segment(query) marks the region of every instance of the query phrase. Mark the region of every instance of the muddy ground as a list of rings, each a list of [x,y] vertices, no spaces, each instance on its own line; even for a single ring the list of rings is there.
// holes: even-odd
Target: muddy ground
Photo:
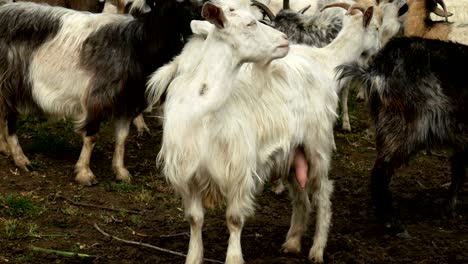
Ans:
[[[110,168],[113,148],[112,127],[108,124],[103,124],[101,137],[93,154],[92,168],[100,183],[91,187],[82,187],[73,182],[73,169],[81,148],[81,138],[73,132],[71,124],[66,122],[51,123],[37,116],[20,121],[20,140],[26,154],[34,165],[34,172],[21,172],[4,156],[0,156],[0,263],[184,263],[184,258],[153,249],[127,244],[107,238],[92,226],[96,222],[104,231],[124,239],[142,242],[185,254],[187,250],[189,225],[184,220],[179,198],[175,196],[155,166],[155,159],[159,149],[161,132],[155,118],[146,116],[153,135],[138,139],[134,129],[127,144],[126,164],[134,176],[132,184],[116,183]],[[468,263],[468,185],[464,185],[460,194],[459,217],[454,220],[446,220],[439,212],[450,182],[447,151],[433,152],[432,156],[421,153],[410,162],[409,166],[399,170],[391,185],[399,212],[411,238],[403,239],[384,234],[374,216],[368,189],[370,171],[375,155],[373,140],[366,131],[367,127],[366,110],[363,104],[355,104],[351,119],[353,133],[346,133],[336,130],[337,151],[334,156],[330,177],[336,182],[333,197],[333,216],[328,245],[325,252],[325,263]],[[312,242],[313,224],[303,240],[302,253],[298,255],[285,255],[279,251],[288,229],[291,207],[286,193],[275,195],[268,184],[258,199],[258,207],[255,217],[248,220],[243,232],[242,247],[246,263],[307,263],[307,255]],[[204,228],[205,257],[223,261],[225,256],[228,234],[222,208],[207,212]],[[90,255],[92,257],[70,257],[33,250],[32,246],[43,248]]]

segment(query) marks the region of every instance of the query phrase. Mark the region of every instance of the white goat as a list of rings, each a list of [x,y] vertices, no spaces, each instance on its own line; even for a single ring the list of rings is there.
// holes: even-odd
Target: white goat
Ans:
[[[345,17],[343,29],[334,42],[322,49],[299,45],[292,46],[288,57],[270,62],[272,58],[240,57],[241,51],[232,51],[233,47],[241,48],[247,46],[248,51],[263,50],[265,40],[260,44],[250,44],[261,34],[245,30],[235,33],[240,27],[233,25],[241,12],[223,3],[223,12],[219,11],[218,17],[208,16],[215,25],[219,21],[227,21],[225,29],[205,30],[210,32],[205,43],[198,38],[191,41],[173,62],[159,69],[150,79],[148,90],[156,103],[167,88],[163,141],[159,157],[163,162],[165,176],[182,198],[186,214],[191,226],[191,235],[187,263],[201,263],[203,255],[201,233],[204,217],[203,206],[214,205],[223,199],[227,201],[227,223],[230,233],[226,263],[243,263],[240,240],[240,234],[246,218],[254,213],[254,197],[270,177],[280,176],[287,183],[293,202],[291,225],[282,249],[286,252],[298,253],[301,249],[301,238],[306,230],[311,209],[310,194],[317,209],[317,217],[314,241],[309,253],[309,259],[322,263],[331,217],[331,207],[330,196],[334,187],[328,176],[332,153],[335,147],[333,133],[338,99],[333,69],[336,65],[356,59],[364,50],[374,50],[377,45],[377,29],[371,21],[373,8]],[[237,69],[239,61],[252,61],[256,62]],[[295,176],[289,174],[290,168],[296,168]],[[256,23],[257,31],[265,26]]]
[[[253,15],[245,10],[237,10],[233,7],[222,9],[207,1],[202,11],[203,17],[215,25],[217,29],[211,30],[205,42],[197,37],[191,41],[179,57],[186,60],[187,64],[180,64],[180,75],[175,78],[168,89],[164,112],[165,112],[163,144],[160,156],[165,160],[165,175],[175,189],[182,197],[186,215],[191,225],[191,235],[187,263],[201,263],[203,258],[203,249],[201,233],[203,221],[203,208],[202,203],[209,204],[211,199],[218,200],[221,193],[228,201],[227,216],[227,224],[231,234],[226,261],[228,263],[242,263],[240,236],[245,217],[253,213],[253,194],[257,192],[263,179],[256,173],[257,150],[255,146],[256,122],[253,114],[249,120],[244,121],[251,110],[251,95],[248,90],[234,85],[234,81],[244,62],[256,62],[267,64],[272,60],[285,56],[289,50],[287,36],[283,33],[258,22]],[[173,69],[170,65],[164,67],[153,76],[150,83],[151,89],[160,89],[159,78],[168,79],[160,74]],[[191,22],[194,32],[200,31],[203,23]],[[245,141],[231,141],[246,132]],[[220,118],[230,114],[232,122],[224,122]],[[245,104],[245,108],[239,108],[238,103]],[[218,158],[221,162],[212,162]]]

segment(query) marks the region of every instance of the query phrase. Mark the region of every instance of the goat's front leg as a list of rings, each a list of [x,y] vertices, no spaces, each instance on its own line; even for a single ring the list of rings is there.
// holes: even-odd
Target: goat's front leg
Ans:
[[[127,138],[129,134],[130,126],[130,121],[126,119],[118,119],[115,123],[115,138],[116,138],[114,154],[112,164],[113,169],[116,175],[116,179],[121,181],[130,182],[131,178],[131,175],[124,165],[125,143]]]
[[[75,170],[76,176],[74,180],[81,184],[90,186],[97,183],[96,177],[93,173],[90,168],[90,163],[91,155],[96,143],[97,139],[97,135],[88,136],[84,135],[83,138],[83,146],[80,154],[79,159],[75,166]]]
[[[246,182],[249,176],[245,177],[239,176],[231,178],[241,179],[239,182],[231,183],[227,196],[227,205],[226,214],[227,226],[230,233],[226,258],[225,264],[239,264],[244,263],[241,244],[241,234],[246,218],[254,213],[254,201],[251,194],[254,193],[255,186]]]
[[[184,204],[185,212],[185,216],[190,224],[190,237],[189,248],[188,253],[186,259],[186,264],[199,264],[203,263],[203,251],[202,230],[204,219],[204,211],[201,198],[199,192],[193,192],[192,194],[187,196],[183,195],[182,198]]]

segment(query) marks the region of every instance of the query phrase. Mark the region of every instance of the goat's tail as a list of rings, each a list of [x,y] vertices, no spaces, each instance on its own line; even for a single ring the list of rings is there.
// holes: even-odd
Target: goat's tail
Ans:
[[[363,86],[361,90],[364,92],[364,96],[366,100],[371,92],[374,76],[369,70],[369,68],[362,66],[357,62],[351,62],[353,63],[344,64],[340,65],[335,68],[336,75],[336,79],[339,83],[339,87],[342,87],[343,83],[347,84],[352,82],[356,82]]]
[[[178,64],[174,61],[161,67],[153,73],[147,83],[146,95],[146,99],[148,104],[148,108],[150,109],[159,103],[160,105],[164,101],[167,88],[175,77],[176,77],[178,69]]]

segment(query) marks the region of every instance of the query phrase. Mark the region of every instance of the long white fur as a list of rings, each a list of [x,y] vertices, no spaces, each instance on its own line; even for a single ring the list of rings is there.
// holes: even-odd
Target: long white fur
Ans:
[[[209,29],[204,32],[209,33],[207,39],[195,37],[188,43],[181,55],[176,58],[173,63],[159,69],[150,80],[149,87],[160,96],[162,88],[169,85],[164,109],[165,113],[163,142],[160,156],[164,161],[164,172],[168,180],[182,198],[186,215],[191,225],[191,236],[186,263],[201,263],[203,256],[203,246],[201,238],[201,229],[203,222],[203,211],[202,200],[210,196],[214,197],[223,196],[228,203],[226,215],[230,236],[226,259],[226,263],[243,263],[240,240],[241,232],[246,216],[253,214],[254,198],[264,180],[257,175],[256,119],[245,120],[248,115],[252,118],[260,115],[252,115],[251,94],[246,87],[238,87],[236,77],[243,63],[251,61],[266,63],[279,57],[276,46],[287,45],[286,35],[260,23],[248,12],[240,10],[230,11],[227,6],[224,11],[228,20],[223,31]],[[250,34],[245,24],[255,23],[256,31]],[[204,30],[196,27],[201,24],[193,22],[192,27],[195,31]],[[281,56],[287,55],[287,48],[282,47]],[[235,142],[229,141],[238,137],[244,138]],[[229,122],[222,117],[230,115]]]
[[[290,228],[282,250],[289,252],[299,252],[301,248],[301,239],[306,229],[312,205],[317,208],[316,228],[313,245],[309,252],[309,259],[322,263],[331,217],[331,207],[330,196],[334,186],[328,177],[332,153],[334,149],[333,126],[337,116],[338,86],[334,78],[334,66],[357,59],[364,50],[378,49],[378,34],[373,21],[367,30],[362,27],[362,14],[345,17],[344,28],[334,42],[322,49],[299,45],[292,45],[288,56],[268,64],[258,62],[243,66],[231,89],[223,87],[213,104],[202,112],[198,109],[201,104],[194,100],[197,90],[192,90],[193,79],[179,79],[178,75],[193,74],[193,67],[199,66],[198,58],[202,41],[200,37],[189,43],[180,56],[154,73],[147,86],[156,103],[168,85],[165,112],[163,145],[160,153],[166,177],[180,195],[193,199],[185,199],[186,212],[190,215],[193,230],[203,223],[202,199],[194,194],[225,198],[228,203],[227,208],[228,226],[232,233],[235,228],[229,222],[231,216],[240,216],[241,222],[254,212],[254,197],[273,173],[279,173],[288,184],[293,200],[293,211]],[[294,177],[287,177],[295,149],[302,147],[309,164],[308,182],[305,190],[301,189]],[[201,238],[191,239],[189,250],[197,261],[200,256]],[[218,80],[218,76],[206,73],[197,82]],[[230,258],[237,247],[233,247],[228,253],[227,260],[240,258]],[[219,63],[223,56],[209,63]],[[309,193],[313,195],[313,204],[309,201]],[[238,241],[232,235],[229,244],[231,248],[231,239]],[[230,91],[228,96],[221,93]]]

